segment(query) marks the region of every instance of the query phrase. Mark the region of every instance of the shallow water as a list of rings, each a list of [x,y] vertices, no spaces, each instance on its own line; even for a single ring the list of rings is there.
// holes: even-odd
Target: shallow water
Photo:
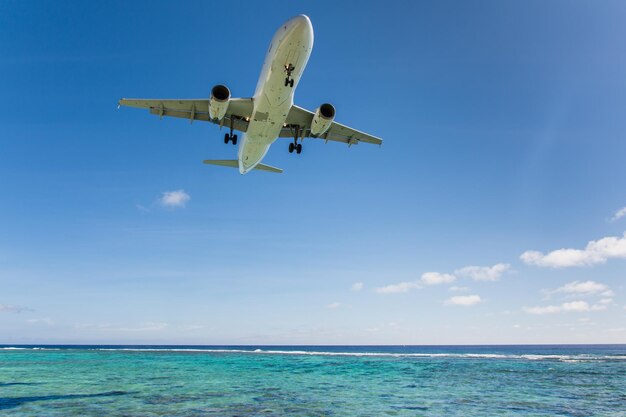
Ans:
[[[0,416],[83,416],[87,415],[166,416],[557,416],[626,416],[626,345],[612,346],[439,346],[339,347],[317,346],[280,347],[80,346],[0,346]]]

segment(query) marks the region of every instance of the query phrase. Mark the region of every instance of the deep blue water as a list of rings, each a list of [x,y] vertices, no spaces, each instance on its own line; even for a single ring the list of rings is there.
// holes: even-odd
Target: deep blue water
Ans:
[[[626,416],[626,345],[460,346],[98,346],[2,345],[0,349],[0,415],[29,416],[69,416],[100,415],[153,416],[491,416]]]

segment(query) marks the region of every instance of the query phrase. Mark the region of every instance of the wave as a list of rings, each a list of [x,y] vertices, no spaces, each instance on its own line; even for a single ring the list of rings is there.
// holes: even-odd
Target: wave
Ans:
[[[538,361],[583,362],[626,361],[626,355],[573,354],[512,354],[490,353],[403,353],[381,352],[342,352],[320,351],[292,350],[235,349],[196,348],[124,347],[93,347],[82,347],[77,350],[106,351],[151,352],[207,353],[212,354],[242,354],[277,355],[324,356],[353,357],[409,358],[425,358],[484,359],[517,360]],[[59,348],[29,347],[2,347],[0,350],[69,350],[76,349],[71,347]]]
[[[0,347],[0,350],[62,350],[59,348],[54,348],[34,347]]]

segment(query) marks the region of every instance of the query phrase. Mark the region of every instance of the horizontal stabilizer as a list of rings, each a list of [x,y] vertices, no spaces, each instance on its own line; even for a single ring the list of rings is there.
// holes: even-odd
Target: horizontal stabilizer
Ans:
[[[283,172],[283,170],[279,168],[263,164],[257,164],[254,169],[268,172],[281,173]]]
[[[207,164],[223,166],[237,168],[240,166],[238,160],[204,160],[203,163]],[[263,164],[259,164],[254,167],[255,170],[267,171],[266,172],[282,173],[283,171],[282,169]]]
[[[203,163],[206,164],[216,165],[229,167],[238,168],[238,161],[236,160],[204,160]]]

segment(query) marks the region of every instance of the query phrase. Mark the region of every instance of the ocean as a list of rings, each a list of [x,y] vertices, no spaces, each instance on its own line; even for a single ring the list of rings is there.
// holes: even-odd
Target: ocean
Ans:
[[[38,346],[2,345],[0,349],[0,416],[427,416],[626,416],[626,345],[457,346]]]

